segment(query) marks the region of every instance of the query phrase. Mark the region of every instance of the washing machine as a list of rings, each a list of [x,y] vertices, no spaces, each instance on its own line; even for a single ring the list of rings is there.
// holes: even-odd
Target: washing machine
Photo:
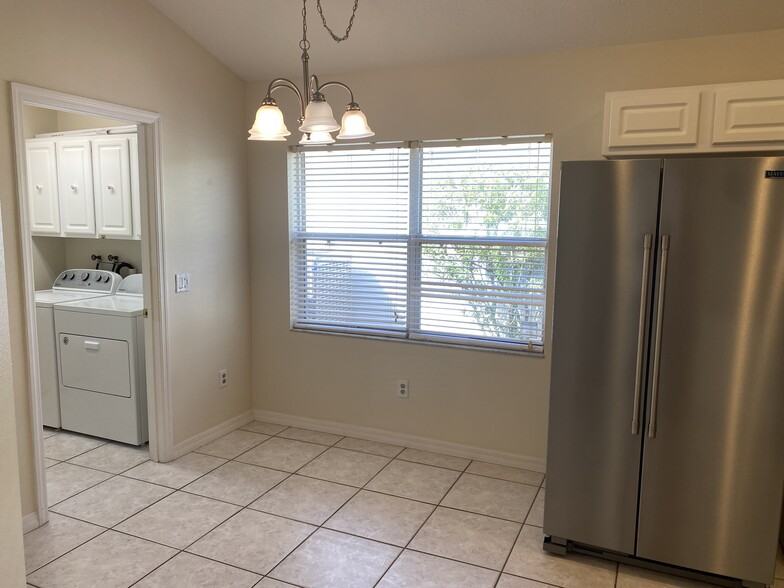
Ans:
[[[140,445],[148,441],[147,410],[144,341],[144,310],[141,273],[125,277],[118,287],[115,295],[53,305],[57,343],[57,352],[62,423],[64,429],[135,445]]]
[[[57,342],[55,334],[53,306],[58,303],[78,301],[115,294],[122,279],[120,275],[109,271],[89,269],[68,269],[57,276],[51,289],[35,291],[37,339],[43,424],[49,427],[61,428],[61,422],[56,350]]]

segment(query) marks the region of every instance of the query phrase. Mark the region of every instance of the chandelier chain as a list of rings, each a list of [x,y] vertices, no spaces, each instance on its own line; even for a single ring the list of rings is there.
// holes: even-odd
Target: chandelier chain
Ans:
[[[321,0],[317,0],[317,9],[321,17],[322,23],[324,27],[329,33],[334,40],[338,43],[348,39],[351,29],[352,29],[358,6],[359,0],[354,0],[353,8],[351,16],[347,27],[345,33],[342,37],[338,37],[328,25],[325,17],[321,3]]]
[[[302,49],[306,54],[310,47],[310,43],[307,38],[307,0],[303,0],[302,16],[303,22],[303,37],[299,44],[300,49]]]

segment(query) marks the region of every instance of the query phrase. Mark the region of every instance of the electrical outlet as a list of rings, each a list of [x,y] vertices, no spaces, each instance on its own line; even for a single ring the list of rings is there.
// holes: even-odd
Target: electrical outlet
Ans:
[[[227,386],[228,382],[228,373],[227,369],[224,368],[219,370],[219,384],[220,388],[223,388]]]
[[[189,283],[190,279],[190,273],[183,273],[181,274],[176,274],[176,282],[175,293],[181,293],[190,291]]]
[[[398,398],[407,399],[409,396],[409,384],[408,380],[402,379],[398,380],[397,387],[397,394]]]

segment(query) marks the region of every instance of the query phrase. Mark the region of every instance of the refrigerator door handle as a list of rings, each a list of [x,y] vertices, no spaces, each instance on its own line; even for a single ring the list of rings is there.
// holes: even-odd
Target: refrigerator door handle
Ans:
[[[650,268],[651,250],[653,238],[653,234],[647,233],[644,237],[644,245],[639,319],[637,348],[634,397],[633,404],[633,414],[631,431],[632,435],[638,435],[640,431],[640,404],[642,387],[643,357],[645,338],[645,330]]]
[[[648,438],[656,438],[657,418],[658,396],[661,353],[661,338],[665,295],[668,258],[670,239],[670,235],[662,235],[661,240],[661,258],[659,292],[657,310],[654,350],[653,375],[651,391],[651,405],[650,418],[648,426]]]

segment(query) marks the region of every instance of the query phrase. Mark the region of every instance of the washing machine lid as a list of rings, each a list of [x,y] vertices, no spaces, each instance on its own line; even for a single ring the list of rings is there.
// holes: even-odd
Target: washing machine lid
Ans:
[[[126,317],[133,317],[142,315],[144,308],[143,298],[135,295],[116,295],[112,296],[106,296],[79,301],[60,304],[54,306],[55,311],[62,311],[77,312]]]
[[[109,294],[91,291],[50,290],[35,291],[35,303],[37,307],[45,308],[49,308],[58,303],[64,303],[109,296]]]

